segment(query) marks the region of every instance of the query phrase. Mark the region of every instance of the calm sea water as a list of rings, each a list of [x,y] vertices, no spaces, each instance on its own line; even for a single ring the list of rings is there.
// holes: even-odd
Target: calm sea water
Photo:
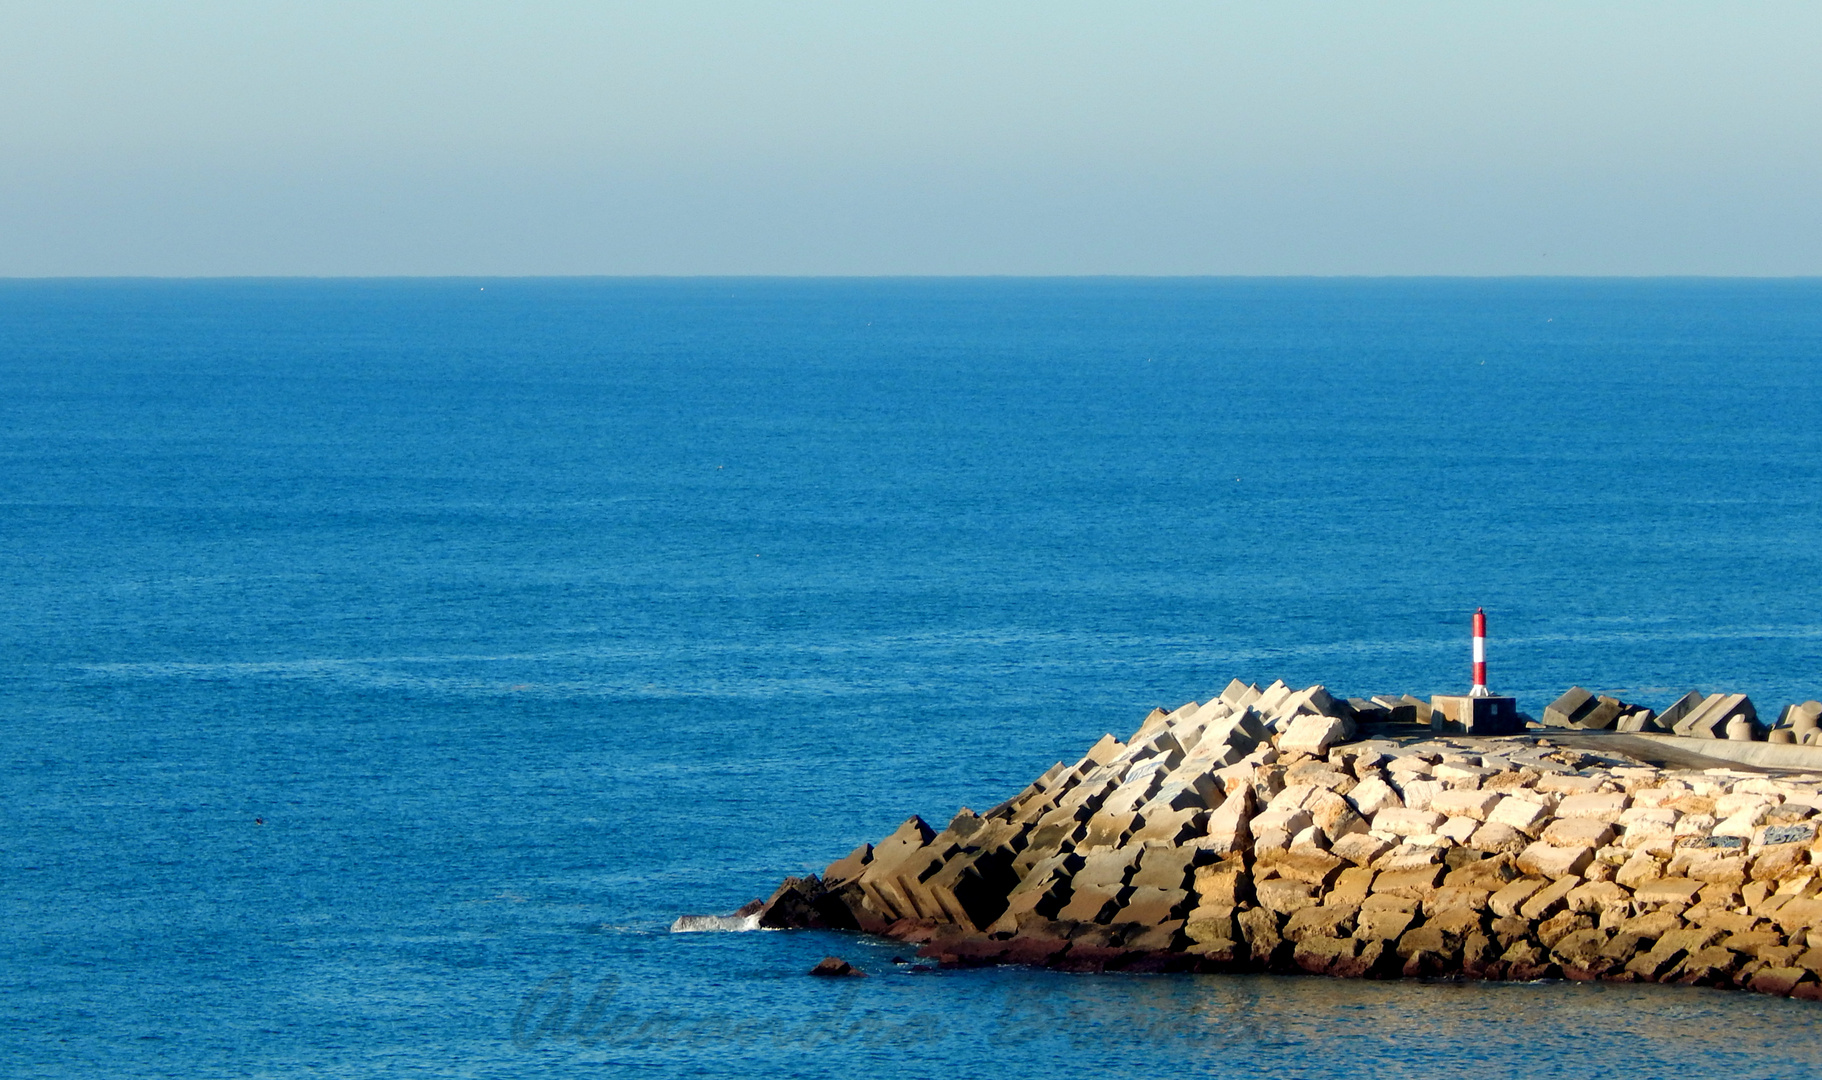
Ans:
[[[1242,678],[1423,694],[1466,685],[1468,613],[1490,612],[1494,683],[1533,711],[1575,681],[1658,705],[1693,687],[1749,692],[1764,710],[1822,694],[1822,283],[1559,281],[505,281],[0,283],[0,1067],[10,1076],[1167,1075],[1814,1076],[1822,1066],[1822,1008],[1737,994],[1645,987],[1378,985],[1321,980],[925,972],[891,964],[897,946],[815,934],[667,935],[677,914],[725,911],[920,814],[989,805],[1102,734]],[[874,974],[833,987],[802,973],[831,951]]]

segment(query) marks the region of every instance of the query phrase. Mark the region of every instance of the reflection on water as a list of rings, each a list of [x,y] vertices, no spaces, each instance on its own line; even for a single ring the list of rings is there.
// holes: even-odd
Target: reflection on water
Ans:
[[[1812,1004],[1709,989],[1633,985],[1377,982],[1282,976],[1077,975],[1018,968],[946,972],[893,962],[893,945],[822,934],[787,933],[691,942],[691,968],[725,968],[726,979],[706,988],[610,974],[595,980],[563,971],[526,990],[511,1026],[513,1052],[544,1064],[614,1063],[680,1070],[785,1063],[801,1075],[839,1075],[842,1061],[871,1060],[887,1075],[966,1075],[990,1061],[1017,1074],[1153,1077],[1173,1069],[1206,1076],[1445,1076],[1554,1077],[1712,1075],[1724,1072],[1756,1077],[1810,1077],[1822,1073],[1822,1011]],[[815,956],[837,950],[873,973],[866,979],[817,981],[801,974]],[[650,962],[672,951],[660,944]]]

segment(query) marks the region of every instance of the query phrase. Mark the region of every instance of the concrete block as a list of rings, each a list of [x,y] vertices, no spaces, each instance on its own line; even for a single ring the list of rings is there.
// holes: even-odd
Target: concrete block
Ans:
[[[1494,822],[1488,822],[1477,828],[1465,846],[1482,851],[1504,853],[1515,855],[1522,852],[1531,842],[1531,838],[1509,826]]]
[[[1707,699],[1701,692],[1692,690],[1667,707],[1658,714],[1656,722],[1663,730],[1674,731],[1678,725]]]
[[[1515,796],[1508,796],[1500,801],[1488,814],[1486,821],[1504,825],[1531,836],[1538,835],[1551,818],[1551,810],[1545,805]]]
[[[1439,865],[1412,869],[1383,871],[1377,874],[1372,885],[1372,894],[1385,894],[1421,900],[1435,890],[1444,875],[1444,867]]]
[[[1136,887],[1151,887],[1169,889],[1181,889],[1189,884],[1198,852],[1191,848],[1147,847],[1142,852],[1135,872],[1129,882]]]
[[[1450,762],[1441,762],[1432,767],[1433,778],[1443,783],[1448,789],[1465,790],[1474,790],[1480,788],[1484,782],[1505,772],[1503,768]]]
[[[1557,818],[1542,830],[1540,838],[1543,843],[1565,848],[1581,847],[1600,848],[1610,844],[1617,834],[1615,827],[1607,822],[1598,820]]]
[[[1270,872],[1288,879],[1296,880],[1322,888],[1327,888],[1349,864],[1342,859],[1322,852],[1285,852],[1269,851],[1260,853],[1254,865],[1255,876]]]
[[[1477,736],[1501,736],[1521,733],[1525,727],[1514,698],[1505,696],[1470,697],[1465,695],[1435,695],[1431,701],[1431,725],[1433,729]]]
[[[1554,878],[1561,878],[1580,874],[1593,860],[1593,846],[1559,847],[1540,841],[1529,846],[1518,857],[1518,867],[1524,874]]]
[[[1569,728],[1574,726],[1574,721],[1581,715],[1593,709],[1597,703],[1594,694],[1578,686],[1573,686],[1544,709],[1542,721],[1546,726],[1560,728]]]
[[[1372,868],[1379,871],[1413,870],[1435,866],[1441,859],[1441,851],[1433,847],[1423,847],[1413,844],[1400,844],[1373,861]]]
[[[1515,908],[1517,914],[1533,922],[1554,917],[1567,911],[1567,896],[1583,883],[1575,877],[1565,877],[1551,882],[1534,892]]]
[[[1504,798],[1500,793],[1476,790],[1450,790],[1438,794],[1431,799],[1430,811],[1453,817],[1464,816],[1479,822],[1488,821],[1488,816]]]
[[[1438,794],[1448,789],[1446,784],[1438,780],[1414,779],[1399,784],[1400,794],[1406,808],[1413,810],[1427,810],[1432,799]]]
[[[1391,844],[1365,833],[1354,833],[1335,839],[1331,845],[1330,853],[1362,867],[1369,866],[1392,849]]]
[[[1186,920],[1185,933],[1193,942],[1204,943],[1225,940],[1239,940],[1241,935],[1234,918],[1235,908],[1203,905],[1192,910]]]
[[[832,863],[824,870],[821,879],[825,888],[833,890],[857,879],[872,860],[874,849],[872,844],[863,843],[846,856]]]
[[[1085,886],[1078,884],[1069,901],[1057,914],[1057,920],[1093,924],[1106,924],[1121,907],[1125,898],[1132,891],[1126,886],[1090,885]]]
[[[1078,849],[1085,852],[1110,849],[1119,847],[1128,833],[1137,826],[1143,826],[1143,819],[1135,812],[1113,813],[1103,810],[1089,819],[1085,835],[1078,845]]]
[[[1364,908],[1356,914],[1356,926],[1353,936],[1362,941],[1396,941],[1405,934],[1417,917],[1414,912],[1385,909]]]
[[[1192,888],[1201,904],[1233,907],[1252,900],[1250,880],[1242,865],[1236,860],[1195,868],[1192,879]]]
[[[1739,694],[1726,695],[1716,694],[1710,696],[1676,726],[1674,733],[1688,737],[1726,739],[1727,724],[1734,719],[1741,719],[1756,724],[1757,717],[1749,698]]]
[[[1473,818],[1460,816],[1449,818],[1437,829],[1435,835],[1446,838],[1457,845],[1465,845],[1481,824]]]
[[[1586,882],[1572,890],[1565,898],[1568,909],[1573,912],[1591,914],[1597,917],[1603,925],[1617,924],[1632,914],[1632,897],[1630,891],[1611,881]]]
[[[1180,918],[1189,911],[1189,895],[1181,888],[1168,889],[1149,886],[1133,887],[1119,909],[1109,920],[1113,923],[1135,923],[1146,926],[1156,926],[1167,921]]]
[[[1384,809],[1404,806],[1403,801],[1398,792],[1382,778],[1375,776],[1363,780],[1347,792],[1345,796],[1358,813],[1368,818]]]
[[[1624,733],[1661,733],[1667,730],[1658,723],[1654,713],[1648,709],[1635,709],[1620,717],[1614,726],[1614,730]]]
[[[1344,741],[1353,733],[1349,730],[1352,724],[1342,718],[1311,714],[1296,718],[1279,738],[1278,747],[1283,753],[1302,753],[1318,756],[1326,755],[1330,747]]]
[[[1547,879],[1536,877],[1526,877],[1511,881],[1489,895],[1488,907],[1497,915],[1503,917],[1511,917],[1517,914],[1524,903],[1551,884]]]
[[[1627,707],[1623,702],[1608,696],[1598,696],[1593,707],[1586,710],[1572,722],[1575,727],[1584,730],[1604,730],[1611,729]]]
[[[1162,844],[1174,846],[1185,843],[1204,834],[1204,828],[1209,812],[1194,808],[1174,811],[1166,809],[1144,811],[1138,816],[1143,823],[1131,830],[1125,842],[1133,845]]]
[[[1692,902],[1700,891],[1702,883],[1681,877],[1666,877],[1643,883],[1634,890],[1634,897],[1640,904],[1673,904],[1685,907]]]
[[[1323,937],[1332,938],[1345,937],[1353,933],[1359,911],[1357,906],[1325,904],[1301,908],[1290,914],[1281,933],[1286,940],[1300,942],[1307,938]]]
[[[1288,915],[1305,907],[1313,906],[1319,902],[1316,887],[1304,882],[1283,878],[1255,882],[1254,891],[1260,906],[1266,910],[1282,915]]]
[[[1548,774],[1540,777],[1536,783],[1535,790],[1540,793],[1564,795],[1584,794],[1598,792],[1608,781],[1598,776],[1585,776],[1562,774]]]
[[[1370,886],[1376,875],[1376,871],[1363,867],[1350,867],[1340,872],[1324,899],[1326,905],[1359,907],[1370,893]]]
[[[1556,808],[1556,817],[1568,819],[1589,819],[1613,823],[1617,823],[1629,804],[1629,798],[1623,793],[1590,793],[1567,795]]]
[[[1427,810],[1416,810],[1407,808],[1386,808],[1375,814],[1371,820],[1373,831],[1395,834],[1401,836],[1433,833],[1446,819],[1442,814]]]

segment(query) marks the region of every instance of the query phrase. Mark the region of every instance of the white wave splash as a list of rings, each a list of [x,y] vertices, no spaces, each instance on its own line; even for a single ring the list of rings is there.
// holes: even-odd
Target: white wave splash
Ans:
[[[750,914],[712,915],[687,915],[677,918],[670,928],[671,933],[731,932],[755,931],[760,929],[760,913],[754,912]]]

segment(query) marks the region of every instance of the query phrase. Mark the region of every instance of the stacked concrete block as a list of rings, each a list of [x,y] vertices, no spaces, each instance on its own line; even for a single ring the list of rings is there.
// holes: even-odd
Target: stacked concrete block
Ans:
[[[1543,724],[1548,727],[1584,730],[1609,730],[1617,728],[1629,731],[1657,730],[1655,717],[1649,710],[1606,695],[1597,695],[1577,686],[1570,689],[1544,709]]]
[[[1745,695],[1716,693],[1709,695],[1672,726],[1671,731],[1679,736],[1713,739],[1728,739],[1731,732],[1739,732],[1743,725],[1749,733],[1757,727],[1757,716],[1752,703]]]
[[[1233,682],[1215,699],[1151,713],[1127,741],[1106,737],[1072,766],[1059,763],[985,815],[963,809],[939,832],[914,816],[875,846],[861,846],[816,877],[788,879],[758,911],[763,925],[857,929],[917,944],[921,955],[947,965],[1031,963],[1071,970],[1280,971],[1355,977],[1430,976],[1680,982],[1822,999],[1822,778],[1787,780],[1722,771],[1669,771],[1525,737],[1495,740],[1448,736],[1352,741],[1355,709],[1320,689]],[[1716,695],[1672,706],[1673,722],[1712,732],[1749,713],[1744,697]],[[1558,724],[1606,723],[1599,695],[1552,703]],[[1785,711],[1781,728],[1814,730],[1821,708]]]

